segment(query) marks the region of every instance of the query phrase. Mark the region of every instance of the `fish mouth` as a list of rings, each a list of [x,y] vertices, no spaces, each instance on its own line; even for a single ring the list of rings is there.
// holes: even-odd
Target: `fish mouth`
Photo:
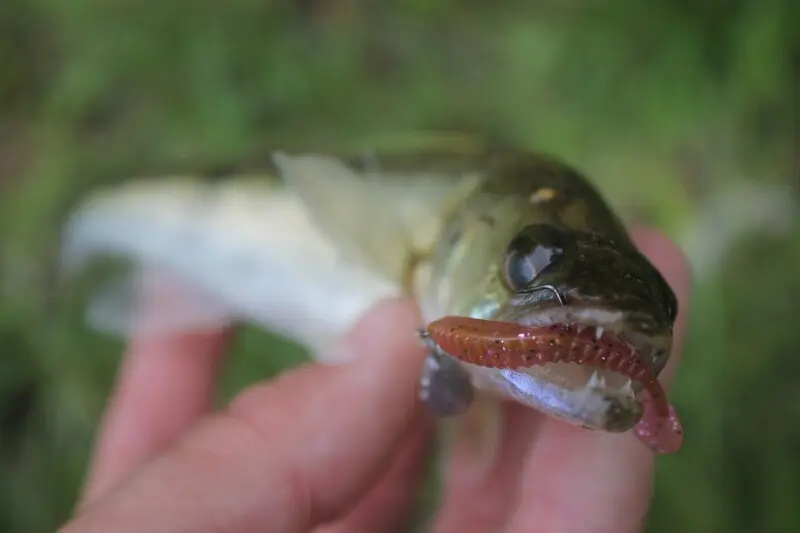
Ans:
[[[473,369],[473,375],[480,384],[554,417],[582,427],[613,432],[624,432],[634,427],[642,417],[644,409],[638,397],[643,387],[642,383],[618,371],[576,361],[560,361],[525,367],[494,369]],[[564,328],[567,338],[578,335],[628,347],[629,353],[635,353],[655,376],[665,364],[671,343],[671,331],[653,326],[656,322],[631,312],[600,306],[559,305],[533,309],[515,308],[512,316],[498,316],[497,320],[506,320],[531,328],[554,327]]]

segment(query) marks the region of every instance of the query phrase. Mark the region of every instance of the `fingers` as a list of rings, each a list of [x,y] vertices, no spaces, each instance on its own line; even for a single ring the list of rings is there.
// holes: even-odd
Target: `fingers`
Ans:
[[[427,456],[430,446],[430,424],[423,422],[406,440],[388,470],[375,486],[366,493],[353,510],[335,523],[318,528],[314,533],[362,533],[366,532],[397,533],[408,531],[408,525],[419,486],[423,480]]]
[[[225,332],[211,332],[200,334],[188,334],[133,342],[126,353],[113,395],[105,413],[82,502],[87,504],[103,494],[141,463],[171,444],[192,424],[210,410],[218,371],[228,336]]]
[[[112,397],[106,409],[83,497],[83,505],[91,502],[116,484],[137,466],[171,444],[211,408],[219,368],[230,333],[220,328],[203,332],[164,334],[158,337],[150,336],[135,337],[125,354]],[[163,315],[163,309],[181,309],[190,311],[203,304],[177,280],[166,278],[155,272],[147,272],[141,279],[138,314],[142,317]]]
[[[658,231],[650,229],[641,229],[633,232],[634,239],[640,249],[660,271],[675,293],[678,301],[679,312],[676,320],[672,354],[668,363],[658,378],[667,389],[674,381],[683,352],[683,347],[685,339],[692,281],[691,276],[691,269],[683,252],[670,240]]]
[[[630,433],[622,434],[592,433],[548,418],[544,423],[536,444],[524,468],[520,504],[508,529],[512,533],[528,532],[533,528],[541,532],[630,533],[641,531],[652,493],[653,455]],[[669,282],[679,298],[680,312],[675,333],[675,348],[665,374],[670,380],[680,357],[683,340],[690,282],[689,268],[680,250],[668,239],[657,232],[647,230],[634,233],[636,242]]]
[[[412,305],[394,300],[378,307],[358,325],[342,349],[355,353],[352,363],[340,366],[310,365],[288,373],[269,384],[257,386],[237,398],[223,413],[206,419],[172,447],[103,499],[98,499],[62,531],[67,532],[114,531],[118,533],[146,531],[239,532],[305,532],[351,510],[356,499],[376,485],[408,436],[418,429],[422,419],[417,411],[417,383],[424,353],[412,333],[420,321]]]
[[[518,506],[520,468],[530,448],[543,419],[542,414],[516,403],[504,402],[502,408],[503,417],[501,443],[496,460],[487,471],[484,458],[479,455],[479,449],[463,435],[454,444],[445,468],[445,498],[437,515],[433,530],[437,533],[484,533],[488,531],[500,531],[513,510]]]

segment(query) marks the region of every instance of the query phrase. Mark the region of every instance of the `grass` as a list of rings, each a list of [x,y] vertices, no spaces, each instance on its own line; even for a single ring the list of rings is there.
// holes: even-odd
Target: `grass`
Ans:
[[[741,183],[797,186],[799,39],[791,21],[800,19],[798,4],[789,0],[503,2],[503,8],[476,1],[329,2],[227,2],[224,9],[207,2],[5,0],[0,11],[0,347],[0,531],[49,532],[68,517],[79,488],[97,421],[113,378],[121,343],[88,330],[80,317],[89,281],[60,285],[54,271],[59,226],[69,206],[94,186],[142,174],[238,159],[262,150],[277,138],[345,138],[417,128],[465,127],[525,143],[559,154],[594,175],[606,194],[630,218],[655,223],[677,238],[690,232],[714,193]],[[800,531],[800,340],[794,330],[800,284],[800,226],[780,233],[743,235],[720,268],[696,281],[687,354],[674,395],[688,431],[685,452],[660,461],[650,532]],[[295,360],[300,352],[263,332],[251,328],[236,342],[234,362],[224,380],[223,397]]]

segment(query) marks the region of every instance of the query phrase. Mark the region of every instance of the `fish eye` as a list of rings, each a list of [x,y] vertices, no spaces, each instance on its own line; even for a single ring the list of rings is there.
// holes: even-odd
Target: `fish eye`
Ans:
[[[513,238],[506,251],[503,262],[503,277],[506,284],[512,291],[518,291],[530,285],[540,272],[553,263],[563,254],[565,239],[563,231],[554,226],[546,224],[527,225]]]

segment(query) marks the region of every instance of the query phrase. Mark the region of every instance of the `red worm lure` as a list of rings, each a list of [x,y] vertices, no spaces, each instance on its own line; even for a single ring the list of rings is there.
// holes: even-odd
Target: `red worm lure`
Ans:
[[[501,369],[514,369],[558,362],[567,362],[582,365],[590,365],[617,372],[639,382],[649,393],[659,418],[666,419],[671,415],[670,407],[661,384],[645,362],[632,346],[605,332],[598,336],[596,328],[571,325],[557,325],[534,327],[511,323],[463,317],[448,316],[435,321],[428,325],[427,332],[430,337],[443,351],[464,362],[480,366]]]

